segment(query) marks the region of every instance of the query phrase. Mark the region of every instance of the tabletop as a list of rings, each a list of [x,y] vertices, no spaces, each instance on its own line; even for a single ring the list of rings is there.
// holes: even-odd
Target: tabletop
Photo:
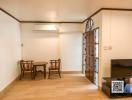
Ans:
[[[48,64],[48,62],[34,62],[33,65],[44,65]]]

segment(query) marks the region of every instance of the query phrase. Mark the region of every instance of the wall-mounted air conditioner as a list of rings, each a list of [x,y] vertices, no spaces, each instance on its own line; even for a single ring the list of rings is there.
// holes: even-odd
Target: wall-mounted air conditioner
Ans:
[[[35,24],[33,28],[33,31],[40,31],[53,32],[58,32],[58,28],[57,25],[47,24],[42,24],[38,25],[40,24]]]

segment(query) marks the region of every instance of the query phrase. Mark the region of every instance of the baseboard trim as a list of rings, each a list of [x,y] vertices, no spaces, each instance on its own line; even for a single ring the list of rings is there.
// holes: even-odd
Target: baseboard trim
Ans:
[[[19,76],[17,77],[7,86],[1,91],[0,92],[0,100],[9,90],[10,89],[11,89],[19,78]]]
[[[82,74],[82,71],[61,71],[62,74]],[[46,72],[47,76],[49,73],[47,70]],[[37,71],[43,73],[43,71],[39,70],[41,71]]]
[[[62,71],[62,74],[81,74],[83,72],[81,71]]]

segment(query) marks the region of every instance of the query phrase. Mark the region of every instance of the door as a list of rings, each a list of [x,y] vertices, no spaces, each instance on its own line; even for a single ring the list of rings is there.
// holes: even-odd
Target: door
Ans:
[[[98,71],[99,63],[98,65],[99,60],[99,56],[98,53],[99,47],[98,38],[99,34],[97,33],[100,31],[96,31],[99,29],[95,29],[93,30],[86,33],[85,32],[86,45],[86,49],[85,47],[86,51],[86,58],[85,60],[86,62],[85,75],[91,82],[96,84],[97,86],[98,84]]]
[[[93,31],[90,31],[86,33],[86,76],[90,81],[94,83],[94,35]]]

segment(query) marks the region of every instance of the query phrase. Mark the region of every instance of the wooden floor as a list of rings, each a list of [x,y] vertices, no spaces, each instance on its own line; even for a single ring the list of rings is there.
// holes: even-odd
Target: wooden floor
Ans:
[[[64,74],[61,79],[59,78],[57,78],[57,76],[51,79],[43,79],[43,77],[39,77],[35,80],[31,80],[27,77],[24,79],[20,81],[19,80],[15,82],[13,86],[8,90],[0,100],[111,100],[106,96],[102,93],[102,92],[98,90],[96,86],[92,84],[81,74]],[[123,99],[115,99],[118,100],[132,100],[132,98],[125,98]]]

